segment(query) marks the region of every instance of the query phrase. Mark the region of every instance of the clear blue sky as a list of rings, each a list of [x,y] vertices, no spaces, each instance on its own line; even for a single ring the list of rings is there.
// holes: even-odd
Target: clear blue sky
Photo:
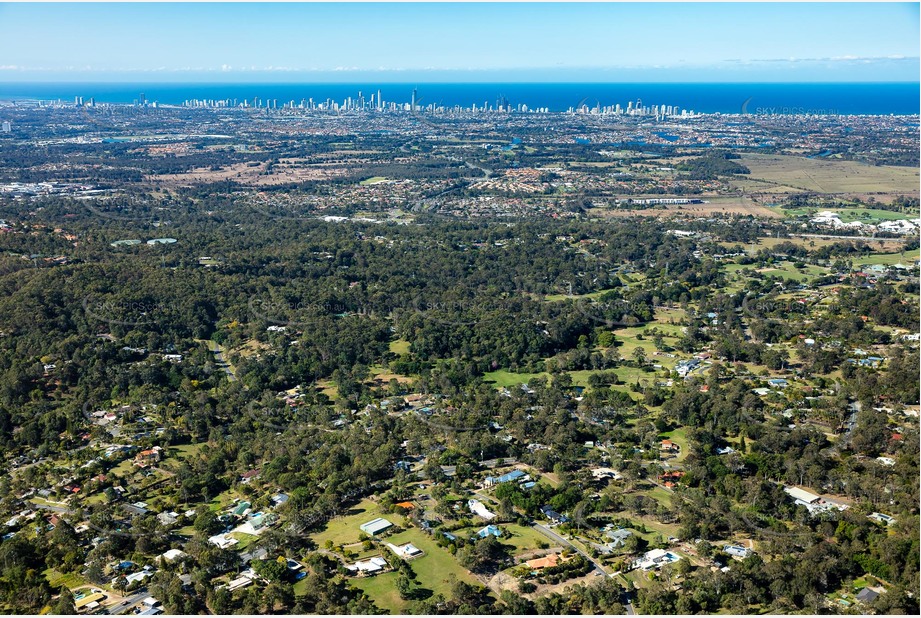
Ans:
[[[774,4],[480,3],[262,4],[258,3],[154,4],[0,4],[0,81],[280,81],[351,81],[371,77],[384,81],[509,80],[538,81],[919,81],[919,5],[906,3]]]

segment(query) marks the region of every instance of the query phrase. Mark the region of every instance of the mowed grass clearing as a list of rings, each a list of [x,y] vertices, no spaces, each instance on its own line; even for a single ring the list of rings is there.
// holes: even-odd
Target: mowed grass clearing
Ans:
[[[390,342],[389,347],[390,352],[399,355],[408,354],[410,351],[410,342],[402,339],[398,339]]]
[[[75,573],[61,573],[55,569],[49,568],[44,571],[43,574],[51,587],[56,588],[63,586],[71,590],[89,583],[85,578]]]
[[[906,251],[902,253],[876,253],[865,257],[857,258],[852,258],[855,265],[867,266],[872,265],[893,265],[901,263],[907,266],[917,263],[921,254],[921,250],[915,249],[910,251]]]
[[[418,584],[413,588],[423,588],[432,591],[432,595],[441,594],[447,598],[451,598],[451,586],[447,578],[452,575],[459,580],[477,586],[482,585],[470,572],[460,566],[450,553],[436,544],[432,538],[416,528],[413,528],[387,538],[387,542],[399,545],[410,542],[426,554],[410,562]],[[377,576],[351,579],[350,583],[365,592],[377,605],[394,613],[404,613],[410,602],[400,599],[396,587],[397,573],[389,573]],[[385,549],[385,558],[392,563],[400,559]]]
[[[774,276],[786,279],[794,280],[800,282],[823,276],[829,273],[829,269],[822,267],[808,264],[804,267],[800,269],[795,268],[792,262],[783,261],[766,267],[760,267],[755,264],[746,265],[738,264],[726,264],[724,267],[727,273],[732,274],[736,274],[750,277],[757,273],[765,277]]]
[[[384,512],[378,504],[367,498],[350,508],[346,515],[335,518],[327,522],[323,530],[310,536],[319,547],[324,547],[327,541],[332,541],[333,545],[346,545],[358,542],[361,532],[359,526],[379,517],[384,518],[394,524],[398,524],[402,518],[396,515]]]
[[[848,241],[840,238],[824,238],[812,237],[792,236],[788,238],[767,237],[759,238],[756,243],[723,242],[717,243],[725,248],[731,250],[741,246],[748,254],[754,254],[763,249],[772,249],[782,243],[789,243],[809,249],[816,249]],[[877,247],[882,242],[882,250],[897,251],[899,247],[903,245],[904,241],[897,239],[879,239],[867,244]]]

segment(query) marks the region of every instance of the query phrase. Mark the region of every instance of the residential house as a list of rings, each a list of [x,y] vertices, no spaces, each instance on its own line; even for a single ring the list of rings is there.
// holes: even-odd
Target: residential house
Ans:
[[[591,473],[594,478],[598,480],[604,479],[621,480],[622,478],[619,472],[611,468],[605,467],[600,467],[591,469]]]
[[[491,535],[498,538],[502,536],[502,530],[497,526],[493,525],[489,525],[479,530],[476,534],[474,538],[485,538]]]
[[[143,468],[157,463],[161,460],[161,449],[158,445],[153,448],[141,451],[135,455],[135,465]]]
[[[624,547],[626,540],[633,534],[630,530],[623,528],[607,531],[606,536],[611,540],[606,544],[612,549]]]
[[[556,567],[561,561],[561,554],[551,554],[546,556],[529,560],[525,564],[530,568],[536,570],[541,570],[550,567]]]
[[[165,552],[157,557],[169,562],[173,562],[177,560],[181,559],[187,556],[186,553],[178,549],[170,549]]]
[[[240,478],[240,483],[247,484],[253,480],[258,479],[261,475],[261,470],[257,469],[253,469],[247,471],[242,474]]]
[[[495,513],[489,511],[483,503],[474,499],[468,500],[467,505],[470,511],[488,521],[493,519],[496,517]]]
[[[387,543],[386,546],[395,554],[405,560],[410,560],[421,556],[425,553],[416,547],[411,543],[407,543],[401,546],[397,546],[391,543]]]
[[[680,446],[669,439],[664,439],[661,441],[660,450],[662,451],[672,453],[678,453],[680,450]]]
[[[378,556],[362,561],[357,561],[352,565],[346,567],[349,571],[369,575],[375,574],[389,567],[389,565],[383,557]]]
[[[558,524],[561,523],[565,523],[569,521],[568,517],[557,512],[549,505],[544,505],[540,509],[544,516],[553,522]]]
[[[171,526],[177,523],[179,519],[179,514],[171,511],[169,512],[164,512],[157,515],[158,521],[164,526]]]
[[[879,593],[869,588],[864,588],[855,596],[856,600],[862,603],[867,604],[871,603],[879,597]]]
[[[742,546],[732,545],[726,545],[722,548],[724,552],[729,555],[736,558],[742,559],[746,558],[752,554],[751,550]]]
[[[497,477],[490,476],[486,477],[484,483],[486,487],[492,487],[499,484],[523,480],[527,480],[528,475],[523,471],[517,469]]]
[[[231,537],[226,534],[218,534],[213,536],[208,539],[213,544],[222,549],[228,549],[238,544],[240,542],[235,538]]]
[[[677,562],[680,558],[675,554],[663,549],[654,549],[647,552],[641,557],[634,562],[634,567],[646,571],[657,569],[666,564]]]
[[[868,516],[868,518],[888,526],[892,524],[896,521],[893,517],[882,513],[874,512]]]

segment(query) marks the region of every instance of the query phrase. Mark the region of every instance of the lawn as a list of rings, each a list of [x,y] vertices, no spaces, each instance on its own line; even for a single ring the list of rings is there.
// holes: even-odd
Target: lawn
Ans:
[[[537,377],[546,378],[549,376],[546,372],[536,373],[515,373],[508,370],[499,370],[490,372],[484,374],[484,380],[488,382],[492,382],[498,387],[509,387],[521,384],[525,384]]]
[[[398,339],[390,342],[389,347],[390,352],[399,355],[408,354],[410,350],[410,342],[402,339]]]
[[[199,443],[174,446],[169,447],[169,455],[172,457],[177,457],[186,460],[197,456],[202,448],[206,446],[207,442],[203,442]]]
[[[765,277],[772,276],[794,280],[800,282],[826,275],[830,272],[828,268],[812,265],[806,265],[804,268],[798,269],[794,267],[792,262],[783,261],[764,268],[760,268],[755,265],[728,264],[724,266],[727,273],[733,273],[751,277],[756,271]]]
[[[335,401],[338,397],[338,388],[332,380],[321,380],[316,383],[321,393],[327,396],[331,400]]]
[[[48,568],[43,573],[46,579],[52,588],[58,588],[65,585],[68,589],[72,590],[80,586],[86,585],[89,582],[78,574],[74,573],[63,574],[52,568]]]
[[[97,504],[107,502],[107,499],[104,492],[98,492],[86,497],[82,502],[87,505]]]
[[[581,295],[569,295],[564,293],[544,296],[544,300],[548,302],[560,302],[569,299],[573,300],[594,299],[599,297],[607,292],[617,288],[611,288],[609,289],[604,289]]]
[[[654,499],[662,505],[670,508],[672,504],[672,496],[668,491],[658,486],[655,486],[650,489],[644,490],[641,492],[649,497]]]
[[[554,545],[547,537],[530,527],[510,523],[498,525],[502,531],[502,536],[498,538],[501,544],[511,546],[510,555],[516,555],[540,548],[540,543],[545,546]],[[468,539],[475,535],[483,526],[478,525],[467,528],[452,531],[453,534],[460,538]]]
[[[431,590],[433,594],[442,594],[449,599],[451,595],[451,588],[447,579],[448,575],[453,575],[459,580],[475,585],[480,585],[479,581],[468,571],[460,566],[455,559],[447,550],[437,546],[433,539],[419,529],[413,528],[391,537],[387,540],[397,546],[410,541],[426,554],[410,562],[420,588]],[[389,561],[398,559],[391,554],[386,556]],[[381,586],[372,584],[372,589]],[[386,602],[390,600],[389,596],[385,595]],[[396,598],[399,601],[398,594]]]
[[[546,546],[551,543],[547,537],[530,527],[524,527],[517,524],[503,524],[501,527],[504,533],[500,540],[504,545],[510,545],[514,547],[511,553],[516,555],[526,551],[537,549],[542,545]]]
[[[361,590],[379,607],[386,610],[391,614],[404,614],[409,602],[401,599],[396,587],[396,583],[399,576],[395,571],[374,576],[349,579],[349,584]],[[297,583],[306,585],[306,581]],[[297,584],[295,584],[295,593],[297,593]]]
[[[681,461],[686,457],[689,449],[688,439],[686,433],[686,428],[680,428],[660,434],[663,439],[669,439],[680,447],[680,451],[677,457],[673,461]]]
[[[350,509],[347,514],[333,519],[327,522],[325,528],[320,532],[310,535],[319,547],[324,547],[327,541],[332,541],[333,545],[345,545],[358,542],[360,533],[359,526],[378,517],[382,517],[397,525],[401,518],[392,514],[384,513],[377,504],[369,499],[365,499]]]
[[[832,245],[843,241],[839,238],[823,238],[792,236],[788,238],[765,237],[760,239],[755,243],[723,242],[717,243],[728,249],[733,249],[739,246],[743,246],[747,253],[754,254],[763,249],[771,249],[782,243],[789,243],[811,249],[815,249]],[[896,249],[901,245],[903,241],[896,239],[880,239],[884,243],[884,247],[890,250]],[[875,243],[881,242],[878,239]]]
[[[921,250],[916,249],[900,253],[875,253],[868,256],[853,259],[853,264],[863,266],[878,265],[892,265],[900,263],[909,266],[913,263],[916,263],[921,255]]]
[[[217,495],[209,502],[208,506],[211,511],[222,511],[232,504],[233,500],[239,496],[231,488]]]
[[[243,551],[251,544],[259,539],[258,536],[240,532],[231,532],[229,536],[238,540],[240,542],[233,548],[236,550]]]
[[[129,458],[121,462],[108,473],[112,475],[122,476],[122,477],[131,475],[137,468],[135,467],[133,459]]]
[[[381,183],[387,181],[388,177],[376,176],[364,180],[359,183],[361,185],[373,185]]]

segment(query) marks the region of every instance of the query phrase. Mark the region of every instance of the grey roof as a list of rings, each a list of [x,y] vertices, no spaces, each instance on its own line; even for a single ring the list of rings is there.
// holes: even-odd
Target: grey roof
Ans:
[[[869,603],[875,600],[880,595],[877,592],[868,588],[863,588],[856,596],[857,600],[864,603]]]

